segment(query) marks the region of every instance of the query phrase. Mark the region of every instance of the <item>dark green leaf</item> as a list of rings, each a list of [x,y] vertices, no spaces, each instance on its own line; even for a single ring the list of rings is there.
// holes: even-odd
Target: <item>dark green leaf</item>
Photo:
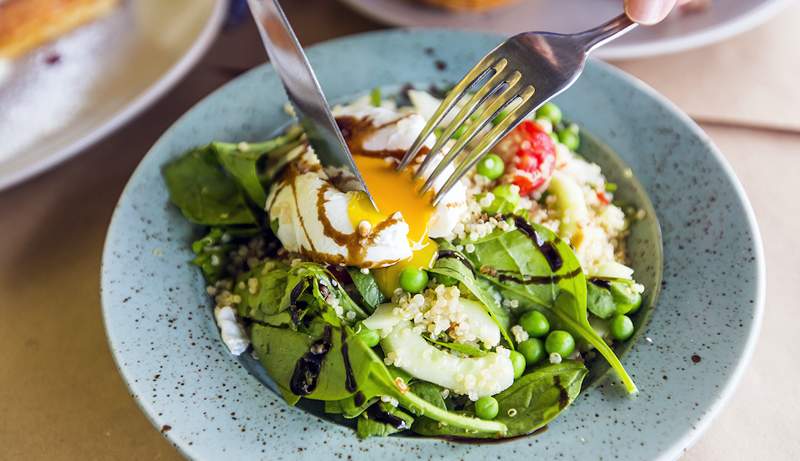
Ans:
[[[410,388],[413,393],[430,403],[442,409],[447,409],[442,393],[443,389],[441,386],[425,381],[416,381],[411,384]]]
[[[468,255],[473,264],[480,269],[481,275],[489,280],[500,289],[504,297],[517,300],[526,309],[534,308],[541,311],[557,326],[568,331],[578,338],[592,345],[609,363],[621,379],[630,394],[636,391],[635,385],[610,347],[589,325],[587,307],[587,283],[579,262],[571,248],[547,228],[534,224],[527,230],[497,231],[473,243],[476,250]],[[561,264],[554,272],[543,252],[539,249],[540,245],[548,245],[560,256]],[[534,231],[537,236],[527,235]]]
[[[244,224],[256,224],[256,219],[235,181],[229,177],[219,165],[216,156],[210,146],[204,146],[190,151],[164,166],[163,173],[171,200],[181,211],[186,218],[194,223],[212,226],[218,226]]]
[[[254,319],[263,322],[267,322],[266,318],[277,314],[285,310],[285,306],[280,306],[280,301],[287,289],[288,272],[289,268],[287,265],[275,260],[266,260],[259,264],[250,271],[240,275],[237,279],[236,287],[234,293],[239,295],[242,300],[238,307],[240,316]]]
[[[260,361],[274,381],[285,389],[291,389],[290,382],[298,362],[309,350],[311,345],[317,338],[292,330],[255,324],[252,330],[251,339]],[[331,347],[324,357],[321,370],[316,381],[316,387],[313,392],[302,397],[318,400],[341,400],[353,395],[345,386],[345,369],[341,345],[341,331],[333,327],[331,335]],[[362,367],[353,367],[356,383],[366,381],[370,369]]]
[[[211,228],[205,236],[192,243],[192,250],[196,255],[192,262],[200,268],[207,282],[212,284],[221,279],[232,275],[230,270],[237,270],[231,267],[230,260],[230,254],[238,245],[248,241],[260,233],[260,229],[254,226],[252,227],[223,228],[215,227]]]
[[[377,306],[385,302],[385,298],[381,292],[372,274],[370,273],[366,274],[362,273],[358,268],[349,267],[348,271],[355,287],[366,307],[368,307],[371,313]]]
[[[213,142],[210,146],[214,151],[220,164],[237,183],[253,203],[257,205],[259,209],[263,208],[266,202],[266,192],[262,185],[258,166],[260,161],[265,155],[271,157],[280,148],[296,145],[300,132],[295,130],[291,130],[286,134],[264,142],[250,143],[240,143],[236,144],[219,142]]]
[[[559,364],[550,364],[531,371],[521,377],[509,388],[494,396],[499,405],[499,412],[494,421],[504,423],[509,429],[505,436],[510,437],[531,433],[544,426],[574,401],[580,391],[582,382],[588,372],[581,362],[565,361]],[[443,435],[474,438],[497,438],[496,434],[471,431],[440,424],[428,418],[418,418],[412,428],[414,431],[423,435]],[[473,408],[467,408],[467,414],[472,414]]]
[[[357,427],[357,435],[361,440],[373,436],[387,436],[393,434],[411,427],[414,420],[412,416],[389,404],[381,402],[374,404],[380,413],[391,417],[398,418],[402,423],[401,427],[397,427],[378,420],[374,418],[376,412],[372,412],[372,408],[368,411],[362,413],[358,420]]]

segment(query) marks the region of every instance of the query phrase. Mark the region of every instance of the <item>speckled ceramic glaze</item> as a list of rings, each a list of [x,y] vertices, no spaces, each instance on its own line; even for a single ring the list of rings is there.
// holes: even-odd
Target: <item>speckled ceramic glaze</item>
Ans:
[[[188,265],[193,229],[169,203],[160,172],[162,164],[193,146],[215,140],[237,141],[265,139],[288,121],[282,107],[286,98],[272,69],[264,66],[248,73],[206,98],[169,129],[144,159],[124,191],[110,227],[103,260],[102,289],[105,320],[112,350],[130,391],[157,428],[187,456],[200,459],[443,459],[673,459],[692,443],[729,396],[749,357],[758,329],[763,299],[763,261],[757,228],[749,204],[730,168],[699,128],[649,88],[603,64],[592,61],[576,85],[557,100],[566,114],[616,151],[628,163],[652,199],[663,231],[664,269],[660,299],[645,330],[622,360],[641,390],[637,396],[628,398],[612,378],[586,390],[577,401],[542,434],[498,444],[470,445],[423,438],[395,437],[359,441],[352,431],[290,407],[233,359],[219,340],[200,272]],[[308,54],[329,97],[336,100],[382,85],[455,80],[482,55],[500,41],[498,37],[465,32],[414,30],[381,32],[337,40],[312,48]],[[648,258],[648,253],[637,251],[634,258]]]

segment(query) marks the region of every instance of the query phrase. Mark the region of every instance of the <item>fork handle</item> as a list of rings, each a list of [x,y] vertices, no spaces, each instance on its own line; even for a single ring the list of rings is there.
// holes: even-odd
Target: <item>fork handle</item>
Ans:
[[[582,43],[587,54],[596,48],[618,37],[623,35],[636,27],[637,23],[634,22],[624,13],[597,27],[575,34],[575,38]]]

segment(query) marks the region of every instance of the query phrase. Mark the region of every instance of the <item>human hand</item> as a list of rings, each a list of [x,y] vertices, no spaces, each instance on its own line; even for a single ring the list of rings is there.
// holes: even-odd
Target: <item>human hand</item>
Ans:
[[[625,0],[624,4],[626,13],[630,19],[641,24],[648,25],[656,24],[664,19],[677,4],[686,3],[688,0]]]

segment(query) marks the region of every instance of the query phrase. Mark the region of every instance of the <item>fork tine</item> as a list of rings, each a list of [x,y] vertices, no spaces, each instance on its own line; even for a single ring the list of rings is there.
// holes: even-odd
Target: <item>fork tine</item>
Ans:
[[[501,110],[515,97],[507,98],[505,96],[510,93],[521,78],[521,72],[515,71],[495,88],[502,88],[488,105],[482,109],[477,119],[467,130],[439,163],[432,173],[428,176],[426,181],[420,190],[420,193],[424,193],[431,188],[438,177],[444,170],[464,149],[475,137],[493,118]]]
[[[480,108],[486,101],[500,93],[506,89],[502,84],[498,84],[498,80],[508,80],[509,76],[506,72],[500,71],[496,73],[485,83],[479,89],[459,111],[453,120],[444,130],[441,135],[437,139],[434,145],[428,152],[420,167],[416,171],[415,178],[423,178],[428,166],[433,158],[449,140],[453,133],[461,126],[463,122]]]
[[[495,74],[501,72],[506,66],[508,62],[505,58],[498,59],[492,55],[487,55],[462,78],[450,91],[429,120],[415,141],[406,153],[397,168],[398,171],[403,170],[415,157],[423,145],[434,129],[441,121],[460,100],[473,85],[491,73]]]
[[[521,122],[522,120],[533,108],[534,103],[531,98],[535,91],[533,87],[529,85],[521,92],[504,104],[504,107],[498,108],[497,113],[508,107],[512,104],[517,104],[509,115],[505,118],[486,135],[482,138],[480,142],[456,168],[453,173],[435,195],[433,201],[435,207],[438,203],[467,172],[476,165],[481,158],[493,147],[495,143],[505,136]]]

